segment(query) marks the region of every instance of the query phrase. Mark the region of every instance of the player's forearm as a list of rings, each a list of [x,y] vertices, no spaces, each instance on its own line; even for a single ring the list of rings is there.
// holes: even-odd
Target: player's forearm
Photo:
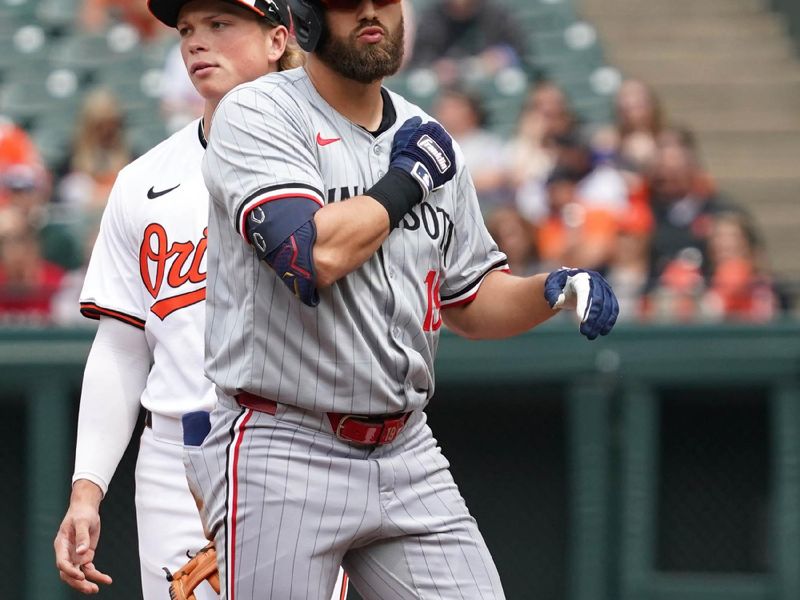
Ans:
[[[345,201],[329,204],[315,213],[314,217],[317,233],[313,251],[314,266],[316,274],[318,287],[327,287],[359,267],[376,252],[389,233],[389,222],[386,209],[372,198],[367,196],[358,196]]]
[[[141,394],[146,384],[150,363],[148,346],[143,332],[129,325],[107,318],[102,318],[87,361],[81,395],[77,437],[74,482],[82,479],[94,482],[104,493],[131,437],[139,412]]]
[[[458,335],[473,339],[495,339],[509,337],[520,334],[545,321],[555,314],[543,296],[546,273],[527,277],[518,277],[502,272],[492,272],[484,279],[474,300],[468,304],[445,309],[442,313],[445,324]]]

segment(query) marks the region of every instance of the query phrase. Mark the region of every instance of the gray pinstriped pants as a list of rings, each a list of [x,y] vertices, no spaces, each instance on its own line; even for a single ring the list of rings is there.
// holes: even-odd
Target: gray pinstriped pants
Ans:
[[[326,416],[279,404],[276,416],[240,408],[232,398],[222,395],[212,415],[212,430],[201,447],[187,450],[185,457],[190,483],[203,497],[202,517],[217,542],[222,587],[221,600],[329,600],[340,563],[364,600],[495,600],[505,598],[498,573],[474,519],[469,513],[422,412],[415,412],[395,443],[373,449],[355,447],[333,437]]]

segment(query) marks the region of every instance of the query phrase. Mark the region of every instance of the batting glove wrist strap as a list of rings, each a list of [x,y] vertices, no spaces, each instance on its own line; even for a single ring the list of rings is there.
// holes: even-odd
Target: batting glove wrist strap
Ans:
[[[453,178],[456,172],[455,154],[451,137],[441,125],[432,121],[423,124],[420,117],[413,117],[405,122],[395,134],[391,155],[390,167],[404,171],[412,177],[422,190],[423,200],[433,191],[441,187]]]
[[[420,203],[423,198],[423,192],[415,179],[406,171],[396,168],[390,168],[387,174],[375,183],[365,194],[373,198],[385,207],[389,216],[390,231],[395,229],[408,211],[414,206]]]
[[[615,324],[619,311],[618,301],[610,285],[598,272],[580,269],[562,268],[549,274],[545,282],[544,297],[553,310],[574,309],[580,321],[580,332],[590,340],[594,339],[599,335],[607,335]]]

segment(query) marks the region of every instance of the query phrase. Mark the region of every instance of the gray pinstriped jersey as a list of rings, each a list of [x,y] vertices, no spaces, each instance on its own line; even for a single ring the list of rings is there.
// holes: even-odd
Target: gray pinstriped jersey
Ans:
[[[434,362],[441,319],[439,309],[472,299],[487,272],[506,268],[506,259],[485,229],[471,179],[456,148],[459,169],[454,179],[410,212],[367,262],[329,288],[321,290],[318,307],[304,306],[261,260],[245,238],[245,222],[255,208],[263,209],[269,219],[269,201],[290,196],[307,197],[322,205],[360,195],[386,173],[394,134],[409,117],[421,116],[424,122],[432,118],[397,94],[389,94],[397,115],[394,125],[376,137],[341,116],[320,97],[302,68],[269,75],[235,89],[222,100],[214,116],[212,134],[203,164],[204,179],[211,195],[209,225],[206,342],[206,372],[230,396],[242,390],[314,411],[379,414],[423,408],[434,392]]]

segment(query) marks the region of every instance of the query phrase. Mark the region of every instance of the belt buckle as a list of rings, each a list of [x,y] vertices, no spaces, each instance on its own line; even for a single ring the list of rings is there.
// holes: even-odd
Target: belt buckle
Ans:
[[[344,436],[343,429],[346,423],[351,420],[363,423],[368,425],[371,424],[368,418],[357,415],[347,414],[341,417],[335,431],[335,434],[338,439],[348,442],[364,446],[371,446],[376,444],[368,442],[354,439],[355,438]]]
[[[336,437],[344,441],[352,441],[342,436],[342,428],[346,422],[354,417],[355,415],[347,414],[342,416],[337,425],[335,432]]]
[[[407,419],[407,414],[401,414],[390,418],[376,419],[365,416],[348,414],[342,416],[337,425],[334,433],[338,439],[359,445],[372,447],[388,444],[394,441],[404,427]],[[349,436],[345,434],[344,427],[349,420],[363,424],[365,437],[357,439],[353,433]]]

